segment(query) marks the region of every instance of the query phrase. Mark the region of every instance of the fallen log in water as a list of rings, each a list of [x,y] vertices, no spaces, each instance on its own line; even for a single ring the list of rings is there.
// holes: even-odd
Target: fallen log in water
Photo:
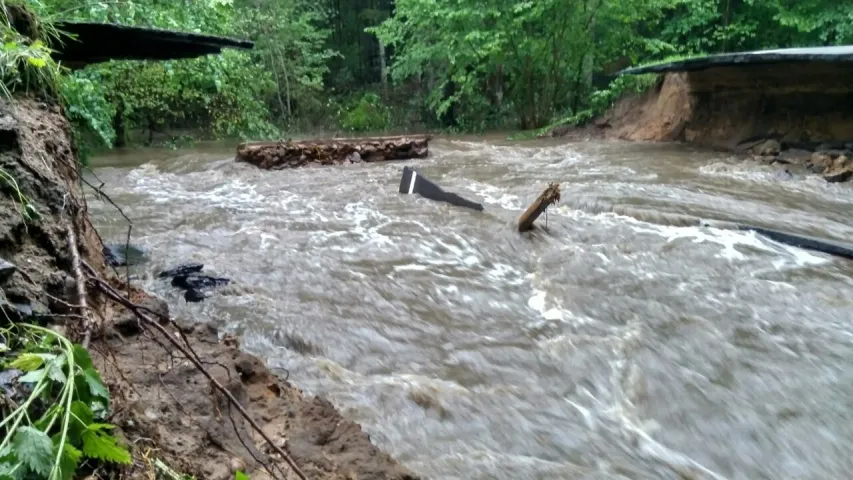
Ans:
[[[550,183],[543,193],[532,203],[519,219],[518,224],[518,231],[525,232],[533,229],[533,224],[540,215],[545,212],[550,205],[560,200],[560,185],[557,183]]]
[[[431,136],[397,136],[391,137],[348,138],[286,142],[261,142],[240,144],[237,149],[237,161],[250,163],[260,168],[273,170],[299,167],[311,164],[322,165],[338,165],[348,163],[373,162],[393,160],[404,160],[427,157],[429,152],[428,147]]]

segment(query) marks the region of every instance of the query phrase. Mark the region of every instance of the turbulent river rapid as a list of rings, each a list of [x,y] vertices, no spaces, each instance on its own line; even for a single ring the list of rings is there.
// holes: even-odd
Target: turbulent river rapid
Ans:
[[[687,226],[666,221],[667,214],[735,221],[839,240],[853,239],[853,187],[795,173],[792,179],[770,167],[676,145],[541,141],[515,143],[479,138],[434,139],[430,159],[267,172],[233,160],[233,148],[174,151],[139,150],[92,160],[104,189],[133,221],[133,242],[147,249],[151,261],[135,270],[143,286],[167,299],[175,315],[186,321],[201,321],[240,335],[246,348],[309,393],[326,396],[368,432],[375,443],[417,473],[431,479],[848,479],[853,471],[853,262],[772,242],[750,232]],[[233,280],[202,304],[186,304],[180,292],[155,277],[158,270],[191,260],[206,264],[205,270]],[[446,189],[485,205],[482,213],[397,193],[403,165],[410,165]],[[521,236],[513,226],[518,216],[551,181],[562,183],[563,204],[550,208],[546,228]],[[111,206],[92,197],[89,210],[107,240],[123,243],[127,225]],[[644,215],[597,212],[572,208],[577,202],[627,207]]]

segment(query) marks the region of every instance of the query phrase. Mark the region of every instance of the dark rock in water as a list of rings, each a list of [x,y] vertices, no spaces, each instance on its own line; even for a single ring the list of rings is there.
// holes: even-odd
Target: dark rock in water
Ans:
[[[814,152],[820,144],[816,142],[806,141],[789,140],[785,140],[782,144],[783,150],[802,150],[810,152]]]
[[[853,175],[853,167],[847,166],[845,167],[833,169],[823,175],[827,182],[834,183],[847,182]]]
[[[211,296],[213,294],[208,290],[200,290],[191,288],[185,292],[184,297],[187,302],[196,303],[200,302]]]
[[[129,265],[131,266],[140,264],[147,261],[147,257],[144,251],[140,248],[134,245],[116,244],[105,244],[103,251],[105,257],[108,265],[116,267]]]
[[[484,210],[482,205],[463,198],[453,193],[447,192],[437,185],[410,167],[404,167],[400,185],[399,192],[405,194],[418,194],[428,199],[445,202],[449,203],[453,205],[465,207],[480,211]]]
[[[16,270],[16,266],[9,262],[4,259],[0,258],[0,283],[5,282],[14,274]]]
[[[822,152],[839,151],[843,151],[845,148],[845,142],[825,142],[817,146],[816,151]]]
[[[827,169],[831,167],[833,163],[833,158],[826,154],[822,152],[817,152],[812,154],[806,164],[808,170],[814,173],[823,173]]]
[[[208,289],[228,285],[231,279],[214,277],[203,275],[178,275],[173,278],[172,285],[173,286],[185,289]]]
[[[824,165],[814,164],[810,164],[806,167],[811,173],[820,174],[824,172],[826,168]]]
[[[186,264],[167,270],[163,271],[158,274],[158,277],[163,278],[182,276],[185,276],[200,272],[204,268],[204,264],[194,263]]]
[[[809,159],[811,155],[811,151],[805,150],[792,148],[781,152],[777,158],[777,161],[786,163],[805,164]]]
[[[750,150],[754,153],[760,156],[775,156],[779,154],[782,148],[780,143],[776,140],[772,139],[768,139],[761,142],[752,147]]]

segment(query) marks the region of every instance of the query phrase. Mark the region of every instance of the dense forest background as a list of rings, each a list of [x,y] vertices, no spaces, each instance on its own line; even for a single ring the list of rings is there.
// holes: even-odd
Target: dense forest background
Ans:
[[[114,62],[91,66],[61,78],[61,91],[76,126],[91,145],[122,146],[131,141],[153,142],[156,133],[185,132],[201,138],[266,138],[319,130],[334,132],[441,129],[476,131],[487,129],[533,129],[561,121],[582,120],[603,107],[624,90],[644,87],[643,79],[621,78],[613,82],[613,74],[622,68],[681,56],[775,47],[812,46],[853,43],[853,4],[836,0],[186,0],[124,0],[118,1],[28,0],[44,19],[113,22],[246,38],[256,41],[255,49],[190,60],[159,62]]]

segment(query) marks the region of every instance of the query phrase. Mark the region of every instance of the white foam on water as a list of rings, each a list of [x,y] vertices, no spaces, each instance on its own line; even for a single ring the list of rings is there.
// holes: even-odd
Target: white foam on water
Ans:
[[[480,261],[478,257],[474,255],[469,255],[462,259],[462,264],[467,266],[470,267],[478,264]]]
[[[614,329],[611,334],[596,339],[610,344],[613,355],[608,363],[610,367],[610,380],[598,390],[598,398],[586,388],[578,388],[578,399],[564,398],[566,402],[581,414],[589,430],[596,432],[607,426],[620,433],[622,437],[638,447],[639,452],[646,457],[663,465],[685,478],[710,478],[716,480],[725,480],[725,477],[709,469],[688,456],[653,439],[648,431],[659,428],[654,419],[641,420],[632,399],[637,395],[633,391],[641,381],[642,375],[635,364],[628,362],[635,347],[642,339],[642,327],[639,320]],[[564,336],[560,336],[554,346],[574,348],[570,340]],[[589,401],[589,405],[580,404],[585,398]],[[557,354],[570,352],[558,351]]]
[[[492,267],[484,272],[485,277],[491,280],[493,284],[499,284],[511,286],[518,286],[528,282],[524,272],[521,270],[504,263],[495,263]]]
[[[468,187],[476,194],[482,198],[484,203],[488,204],[497,205],[504,209],[513,210],[517,210],[523,208],[520,198],[516,195],[507,193],[505,188],[500,188],[487,184],[472,181]]]
[[[827,259],[815,256],[806,250],[773,241],[753,231],[746,231],[693,226],[685,227],[660,225],[642,222],[631,217],[624,217],[635,232],[655,234],[664,237],[668,243],[681,239],[693,239],[694,243],[713,243],[723,247],[718,256],[731,261],[743,261],[749,257],[736,249],[737,246],[745,246],[758,250],[779,255],[784,257],[773,262],[779,267],[793,264],[799,267],[827,263]]]
[[[571,323],[586,323],[586,320],[580,318],[570,311],[565,309],[560,305],[550,301],[547,293],[542,290],[534,289],[533,294],[528,300],[528,307],[539,315],[540,320],[533,322],[527,326],[535,328],[543,323],[542,321],[557,321]]]
[[[528,307],[537,312],[541,314],[545,309],[546,292],[540,290],[535,292],[534,295],[529,298],[528,303]]]
[[[393,267],[394,271],[424,271],[429,269],[426,265],[412,264],[408,264],[406,265],[397,265]]]
[[[260,249],[268,249],[272,245],[278,244],[279,240],[275,235],[270,234],[261,232],[260,236],[261,242]]]
[[[234,177],[226,177],[224,173],[214,170],[210,170],[185,174],[160,173],[153,165],[147,164],[130,171],[128,175],[132,193],[143,193],[150,197],[149,201],[156,203],[189,202],[203,204],[208,207],[217,207],[252,212],[262,212],[267,210],[266,197],[258,193],[253,185]],[[197,190],[187,190],[185,184],[196,182],[209,187]],[[193,182],[180,181],[185,177],[195,177]]]

